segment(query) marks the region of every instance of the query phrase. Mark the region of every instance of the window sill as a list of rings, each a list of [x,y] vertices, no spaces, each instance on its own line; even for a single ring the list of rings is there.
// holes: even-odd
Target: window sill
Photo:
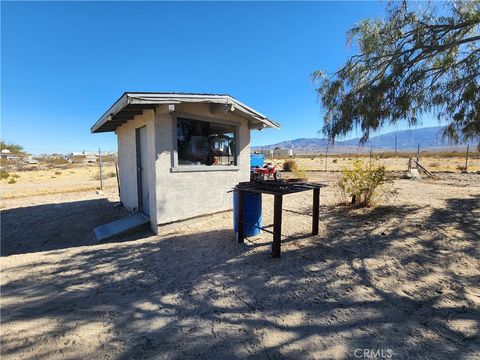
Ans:
[[[170,168],[172,173],[183,172],[201,172],[222,171],[239,171],[239,166],[224,166],[218,165],[220,166],[194,165],[178,165],[180,166]]]

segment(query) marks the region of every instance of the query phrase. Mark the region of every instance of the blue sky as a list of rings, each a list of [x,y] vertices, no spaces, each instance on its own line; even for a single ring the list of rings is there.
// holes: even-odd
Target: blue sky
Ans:
[[[383,2],[246,2],[176,3],[154,2],[1,2],[1,92],[2,140],[19,143],[33,153],[106,149],[116,149],[115,134],[90,134],[90,127],[111,104],[125,91],[163,91],[228,93],[282,124],[282,129],[253,133],[252,145],[268,144],[300,137],[317,137],[322,124],[321,110],[309,75],[316,69],[336,70],[354,51],[346,46],[346,31],[362,18],[380,16],[384,13]],[[424,126],[437,124],[433,121],[424,122]]]

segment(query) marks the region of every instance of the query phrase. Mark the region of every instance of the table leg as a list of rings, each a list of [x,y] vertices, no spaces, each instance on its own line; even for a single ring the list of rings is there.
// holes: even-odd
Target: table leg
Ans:
[[[313,201],[312,222],[312,235],[318,235],[319,231],[319,215],[320,195],[320,189],[316,187],[313,191]]]
[[[274,195],[274,227],[273,231],[274,233],[273,237],[272,250],[272,258],[280,258],[281,254],[281,239],[282,217],[282,205],[283,195]]]
[[[237,212],[238,210],[237,219],[237,242],[240,243],[244,243],[244,191],[239,190],[237,193],[238,200],[237,207],[238,205]]]

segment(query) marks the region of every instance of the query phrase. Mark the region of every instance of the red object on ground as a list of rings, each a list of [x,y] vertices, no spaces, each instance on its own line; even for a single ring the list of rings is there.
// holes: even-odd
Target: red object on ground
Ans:
[[[277,170],[276,166],[271,163],[267,163],[262,167],[256,167],[252,168],[252,180],[256,181],[257,180],[280,179],[280,172]]]

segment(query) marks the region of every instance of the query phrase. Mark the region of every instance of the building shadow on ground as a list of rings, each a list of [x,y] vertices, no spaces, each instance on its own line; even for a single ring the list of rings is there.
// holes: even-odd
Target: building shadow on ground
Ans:
[[[98,244],[93,234],[93,229],[98,226],[121,218],[130,214],[122,207],[114,207],[114,204],[106,199],[97,199],[53,204],[48,204],[26,207],[14,208],[1,211],[1,256],[54,250]]]
[[[324,206],[321,217],[322,233],[299,247],[287,247],[281,259],[270,259],[268,243],[260,239],[258,246],[238,245],[230,228],[122,243],[100,248],[87,248],[68,259],[55,257],[55,252],[44,256],[34,264],[22,264],[8,268],[7,272],[22,272],[26,275],[14,280],[4,280],[2,297],[22,299],[22,303],[10,302],[2,307],[2,323],[7,324],[24,324],[24,331],[7,333],[2,340],[3,355],[14,357],[25,354],[39,358],[58,357],[97,357],[108,356],[119,359],[155,358],[236,359],[251,357],[260,358],[354,358],[354,349],[392,349],[398,358],[468,359],[480,350],[474,334],[469,336],[449,325],[449,320],[460,319],[476,323],[478,333],[479,309],[460,292],[439,292],[438,284],[427,281],[429,276],[439,275],[443,284],[459,283],[466,288],[478,283],[478,277],[460,277],[447,269],[439,270],[448,259],[431,249],[443,249],[448,245],[440,232],[421,232],[415,224],[405,224],[407,217],[422,210],[414,206],[383,207],[364,214],[352,214],[340,208]],[[425,216],[425,221],[437,222],[466,232],[478,228],[478,220],[469,216],[476,206],[475,199],[454,199],[445,208]],[[478,237],[462,237],[469,252],[478,244]],[[90,338],[83,331],[92,331],[92,323],[103,336]],[[387,231],[375,232],[383,224],[389,224]],[[76,218],[75,211],[71,208],[69,217]]]

